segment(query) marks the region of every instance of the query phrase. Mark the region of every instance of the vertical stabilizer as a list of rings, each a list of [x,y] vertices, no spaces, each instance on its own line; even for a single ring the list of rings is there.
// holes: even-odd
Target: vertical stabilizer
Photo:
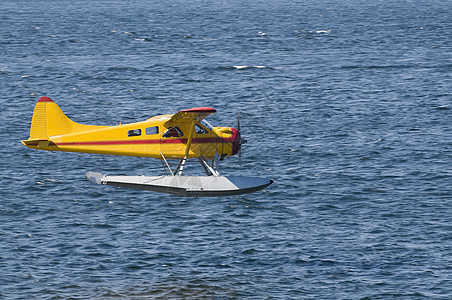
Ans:
[[[36,104],[33,115],[31,127],[30,132],[30,139],[48,140],[50,136],[65,134],[71,132],[71,123],[74,123],[66,116],[55,102],[48,97],[41,97]]]
[[[48,97],[41,97],[36,104],[33,115],[30,131],[30,136],[29,140],[48,140],[49,137],[79,132],[101,128],[104,126],[83,125],[70,120],[53,100]]]
[[[30,130],[30,139],[47,140],[48,138],[46,122],[46,103],[51,101],[53,102],[50,98],[46,97],[41,97],[36,105],[33,113],[32,122]]]
[[[68,134],[77,133],[98,129],[107,126],[102,126],[84,125],[74,122],[68,118],[54,101],[48,97],[41,97],[36,104],[33,114],[29,139],[21,142],[26,146],[35,149],[40,149],[53,151],[56,148],[49,148],[49,146],[55,147],[56,145],[53,141],[56,136]]]

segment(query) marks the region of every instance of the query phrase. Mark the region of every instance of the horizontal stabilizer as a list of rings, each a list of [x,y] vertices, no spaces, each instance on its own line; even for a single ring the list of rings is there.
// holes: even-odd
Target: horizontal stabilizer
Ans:
[[[44,139],[29,140],[31,139],[27,140],[21,141],[23,145],[24,145],[28,147],[33,147],[42,148],[44,149],[50,146],[56,146],[56,144],[50,140]]]

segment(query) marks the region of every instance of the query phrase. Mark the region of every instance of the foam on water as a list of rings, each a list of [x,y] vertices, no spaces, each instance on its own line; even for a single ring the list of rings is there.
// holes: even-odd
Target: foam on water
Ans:
[[[250,69],[254,68],[259,69],[264,69],[268,67],[264,66],[234,66],[232,67],[239,70],[244,69]]]

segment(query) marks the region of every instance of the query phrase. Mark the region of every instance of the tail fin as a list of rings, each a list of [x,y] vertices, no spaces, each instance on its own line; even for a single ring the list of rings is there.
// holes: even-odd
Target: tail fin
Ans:
[[[54,101],[47,97],[41,97],[36,104],[33,115],[32,120],[30,131],[30,140],[48,140],[49,136],[62,133],[69,132],[68,119]],[[56,127],[55,125],[59,123]]]
[[[89,130],[94,129],[99,126],[85,125],[79,124],[69,119],[55,102],[48,97],[41,97],[36,104],[33,115],[32,120],[29,140],[49,140],[49,137],[65,134]]]

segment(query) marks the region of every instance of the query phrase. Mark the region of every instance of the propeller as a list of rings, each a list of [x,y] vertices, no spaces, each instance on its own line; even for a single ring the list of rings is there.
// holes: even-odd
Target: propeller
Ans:
[[[244,139],[241,136],[240,118],[240,111],[237,111],[237,128],[238,134],[239,150],[238,148],[239,159],[241,162],[241,156],[242,152],[241,149],[241,145],[246,143],[248,141]]]

